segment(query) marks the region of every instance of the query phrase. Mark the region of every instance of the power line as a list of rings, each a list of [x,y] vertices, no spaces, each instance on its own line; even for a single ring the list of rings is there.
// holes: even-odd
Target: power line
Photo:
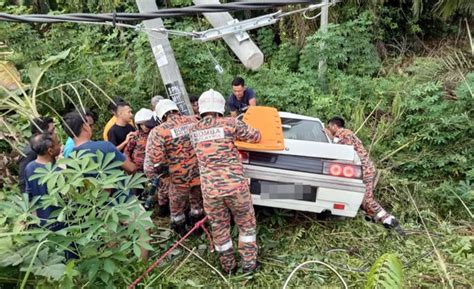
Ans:
[[[309,5],[307,7],[294,10],[283,13],[280,11],[237,22],[216,28],[212,28],[204,31],[194,31],[190,32],[163,28],[145,28],[143,23],[134,25],[120,22],[102,21],[78,21],[78,19],[67,21],[69,23],[75,23],[97,25],[103,25],[120,27],[132,29],[138,32],[144,32],[155,38],[162,38],[157,36],[160,35],[165,36],[170,35],[190,37],[194,40],[205,42],[221,38],[226,35],[252,30],[261,27],[273,24],[285,17],[299,13],[303,13],[303,17],[309,20],[315,19],[322,14],[318,12],[317,16],[307,17],[305,13],[327,6],[335,5],[338,2],[334,0],[326,4],[322,3]],[[94,20],[92,17],[87,19]]]
[[[274,0],[270,1],[243,1],[220,4],[195,5],[187,7],[162,9],[156,12],[150,13],[104,13],[100,14],[80,13],[75,13],[59,15],[40,14],[16,15],[4,13],[0,13],[0,21],[27,23],[60,23],[71,22],[75,23],[108,22],[115,24],[118,22],[135,22],[159,18],[175,18],[187,16],[194,16],[197,14],[207,13],[230,12],[253,10],[264,10],[283,6],[300,4],[305,5],[315,4],[316,0]]]

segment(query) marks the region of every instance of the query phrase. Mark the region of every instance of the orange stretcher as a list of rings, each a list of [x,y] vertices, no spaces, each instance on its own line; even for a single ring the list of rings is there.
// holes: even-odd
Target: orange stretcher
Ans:
[[[260,142],[255,144],[239,141],[234,142],[239,149],[246,150],[284,150],[284,137],[280,118],[277,110],[273,107],[257,106],[250,106],[246,113],[244,115],[242,120],[251,127],[259,129],[261,133],[262,137]]]

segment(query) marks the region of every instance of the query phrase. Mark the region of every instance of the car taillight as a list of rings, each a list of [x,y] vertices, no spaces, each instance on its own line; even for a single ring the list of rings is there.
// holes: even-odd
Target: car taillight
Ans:
[[[249,163],[249,153],[245,152],[239,151],[239,157],[242,163]]]
[[[352,178],[361,178],[362,176],[362,171],[360,166],[356,165],[347,164],[334,162],[324,162],[323,165],[323,173],[329,175],[341,177]]]
[[[334,209],[343,210],[345,209],[345,205],[343,204],[342,204],[337,203],[333,204],[333,207]]]

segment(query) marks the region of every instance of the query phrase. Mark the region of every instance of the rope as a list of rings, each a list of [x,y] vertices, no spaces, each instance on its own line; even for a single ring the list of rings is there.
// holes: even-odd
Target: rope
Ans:
[[[335,273],[342,283],[345,289],[349,288],[348,287],[346,283],[340,274],[331,266],[321,261],[315,260],[310,260],[312,261],[307,261],[297,266],[290,274],[286,280],[284,284],[283,289],[286,289],[289,282],[293,275],[301,268],[305,265],[313,263],[319,264],[324,266],[328,268]]]
[[[132,289],[160,263],[177,247],[186,239],[197,229],[201,227],[205,233],[210,243],[210,251],[213,252],[213,244],[212,239],[209,232],[206,228],[204,224],[207,221],[208,217],[206,216],[201,220],[196,223],[193,228],[189,231],[171,247],[158,259],[150,266],[132,283],[126,288],[131,289]]]

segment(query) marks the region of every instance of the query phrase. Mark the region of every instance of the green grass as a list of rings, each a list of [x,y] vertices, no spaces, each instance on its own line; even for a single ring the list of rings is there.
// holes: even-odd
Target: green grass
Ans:
[[[432,245],[421,224],[416,220],[402,220],[402,224],[407,232],[407,237],[403,240],[395,232],[387,230],[381,225],[366,221],[361,215],[351,219],[328,221],[316,221],[311,214],[288,211],[274,211],[270,209],[259,210],[257,215],[260,271],[252,276],[239,273],[233,276],[227,276],[228,284],[208,266],[192,255],[186,259],[188,252],[182,249],[180,254],[171,258],[153,270],[151,276],[141,284],[146,284],[152,279],[160,276],[149,288],[169,287],[238,288],[281,288],[291,271],[300,263],[310,260],[320,260],[336,268],[351,288],[363,288],[367,279],[368,271],[377,258],[387,252],[396,254],[404,265],[405,288],[437,288],[450,287],[449,281],[456,288],[471,288],[474,284],[474,273],[473,225],[467,222],[449,222],[442,220],[427,210],[421,212],[435,245],[446,265],[450,281],[446,280]],[[289,283],[289,288],[313,287],[341,288],[341,284],[336,275],[329,270],[317,265],[311,265],[297,272]],[[216,254],[209,254],[208,250],[197,249],[200,244],[208,244],[203,235],[200,239],[192,238],[184,243],[190,249],[195,248],[197,253],[218,269],[219,263]],[[168,242],[157,247],[156,257],[151,259],[149,263],[157,259],[177,237],[173,237]],[[159,225],[167,227],[167,220],[158,220]],[[233,234],[235,242],[237,233],[234,226]]]

